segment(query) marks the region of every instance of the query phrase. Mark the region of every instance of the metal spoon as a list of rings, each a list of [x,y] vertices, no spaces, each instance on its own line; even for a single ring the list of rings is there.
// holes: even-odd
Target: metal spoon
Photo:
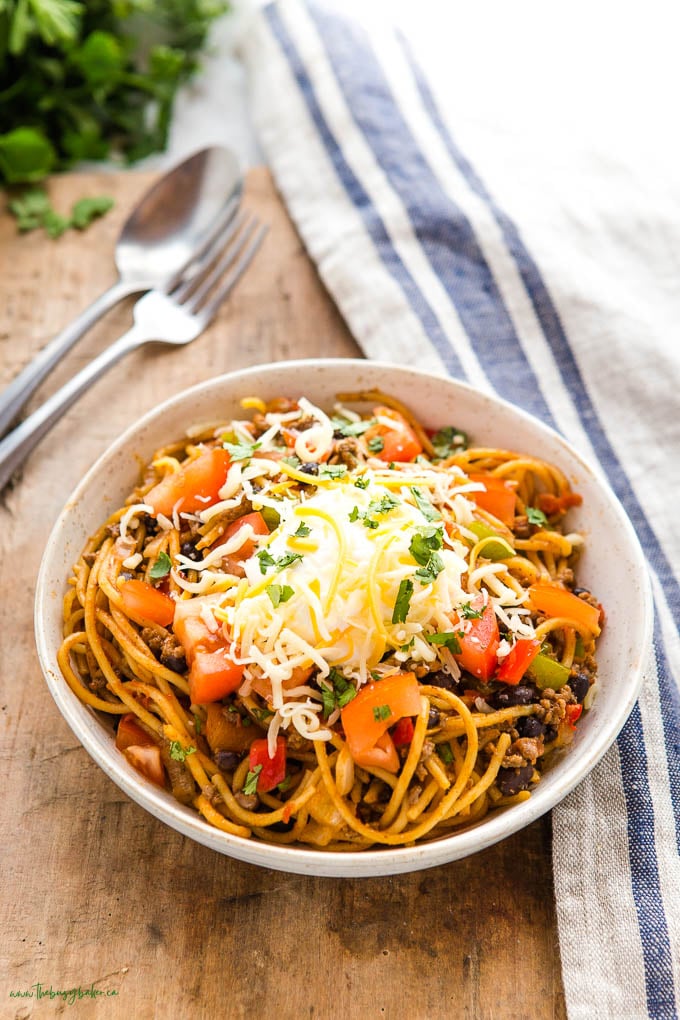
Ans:
[[[145,194],[124,225],[115,249],[115,262],[119,275],[118,280],[60,333],[54,337],[0,394],[0,437],[6,433],[27,401],[63,356],[102,315],[127,296],[154,288],[165,289],[174,285],[187,267],[208,245],[234,214],[239,205],[243,181],[237,157],[225,147],[210,147],[195,153],[165,175]]]

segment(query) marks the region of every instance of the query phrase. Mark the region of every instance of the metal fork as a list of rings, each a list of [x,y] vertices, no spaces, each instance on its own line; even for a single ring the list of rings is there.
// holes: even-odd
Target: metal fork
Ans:
[[[126,354],[148,343],[187,344],[199,336],[208,325],[249,265],[261,244],[269,228],[253,216],[247,218],[242,212],[213,243],[204,255],[190,267],[183,279],[167,293],[160,290],[151,290],[138,300],[134,307],[134,325],[49,398],[0,442],[0,491],[4,488],[17,469],[62,416],[93,383]]]

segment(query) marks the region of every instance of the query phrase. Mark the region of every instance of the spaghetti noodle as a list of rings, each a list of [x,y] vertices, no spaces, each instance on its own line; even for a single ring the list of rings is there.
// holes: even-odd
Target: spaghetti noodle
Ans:
[[[379,392],[341,394],[329,414],[304,399],[243,400],[244,418],[192,428],[187,437],[156,452],[135,490],[90,539],[74,570],[64,602],[64,638],[58,660],[68,686],[85,704],[114,718],[117,748],[140,773],[201,813],[208,823],[235,836],[342,851],[413,844],[480,821],[487,812],[528,799],[550,752],[571,741],[578,717],[591,701],[596,673],[594,652],[604,613],[591,592],[576,586],[574,570],[583,538],[563,529],[564,516],[580,499],[556,466],[510,450],[470,447],[464,434],[450,426],[429,434],[402,403]]]

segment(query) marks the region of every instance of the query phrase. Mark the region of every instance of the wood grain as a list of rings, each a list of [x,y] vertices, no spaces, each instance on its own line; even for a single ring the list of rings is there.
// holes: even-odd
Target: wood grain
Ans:
[[[215,324],[190,349],[140,351],[112,370],[71,411],[35,453],[0,508],[0,628],[4,843],[0,1015],[16,1018],[62,1014],[81,1017],[288,1018],[445,1018],[563,1020],[565,1013],[554,914],[548,818],[472,858],[418,874],[359,880],[314,879],[259,869],[220,856],[166,828],[121,793],[92,762],[62,720],[42,680],[33,643],[33,591],[42,549],[54,520],[72,487],[109,442],[141,413],[186,386],[231,369],[290,357],[357,356],[359,351],[319,281],[264,169],[249,174],[245,202],[273,227],[264,248]],[[87,232],[49,243],[37,233],[17,239],[10,217],[0,214],[0,333],[2,382],[8,381],[45,341],[113,280],[112,251],[121,222],[151,179],[148,174],[65,176],[50,185],[56,206],[66,208],[82,194],[112,193],[116,209]],[[130,324],[131,301],[114,310],[75,350],[41,393],[42,397]],[[114,993],[69,1004],[47,994],[78,987]],[[32,991],[32,997],[9,997],[19,991]]]

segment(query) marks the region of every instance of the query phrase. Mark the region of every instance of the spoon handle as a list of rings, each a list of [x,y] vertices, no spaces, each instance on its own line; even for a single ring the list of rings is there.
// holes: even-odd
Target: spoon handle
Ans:
[[[42,439],[80,396],[110,367],[131,351],[140,346],[149,339],[149,331],[135,325],[103,351],[50,397],[32,414],[23,421],[0,441],[0,492],[12,476]]]
[[[36,356],[8,385],[0,394],[0,437],[8,432],[19,413],[35,391],[60,360],[73,346],[98,320],[106,312],[125,297],[146,288],[119,279],[63,330],[44,346]]]

